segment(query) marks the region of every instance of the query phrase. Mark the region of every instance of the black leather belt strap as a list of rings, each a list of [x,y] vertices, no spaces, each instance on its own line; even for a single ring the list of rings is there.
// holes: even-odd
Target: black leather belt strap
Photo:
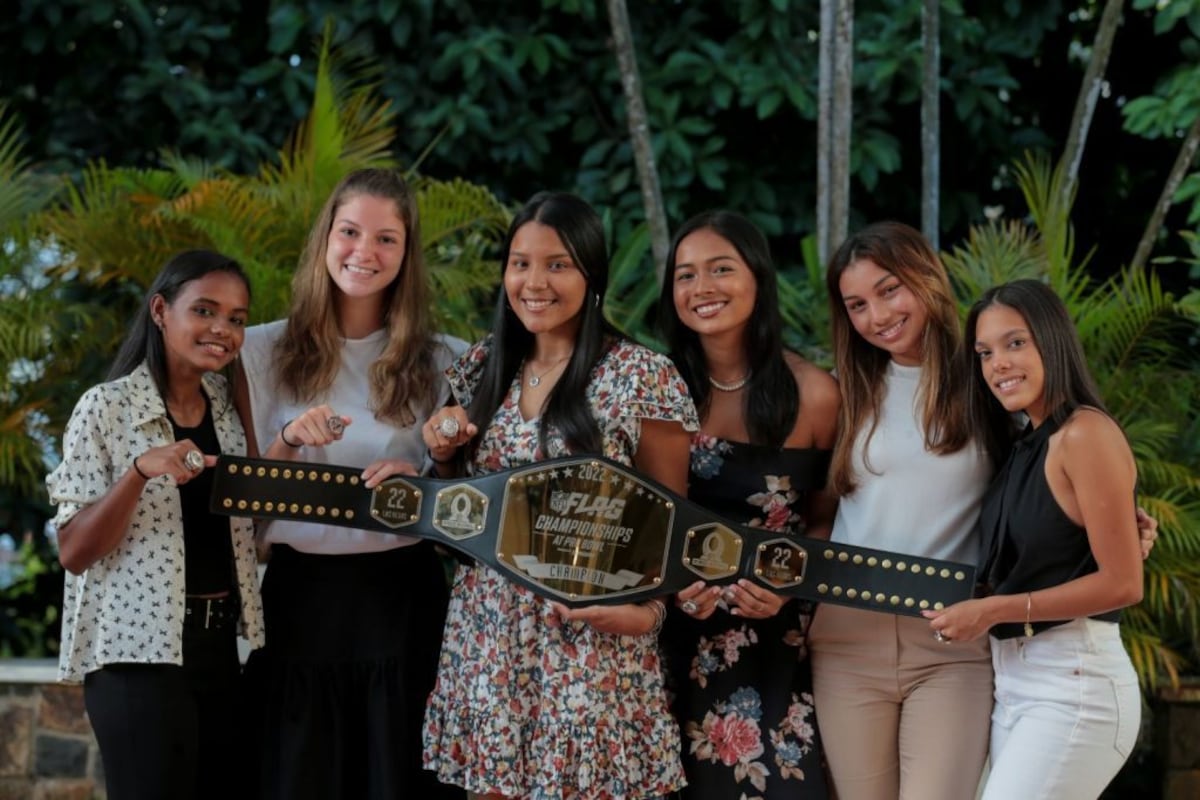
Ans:
[[[974,566],[776,533],[731,523],[618,463],[599,457],[567,457],[477,477],[451,480],[405,476],[392,477],[370,491],[362,485],[359,468],[222,456],[216,467],[211,507],[216,514],[299,520],[430,538],[483,562],[534,591],[570,606],[633,602],[676,592],[699,579],[722,585],[746,577],[784,595],[914,616],[973,596]]]

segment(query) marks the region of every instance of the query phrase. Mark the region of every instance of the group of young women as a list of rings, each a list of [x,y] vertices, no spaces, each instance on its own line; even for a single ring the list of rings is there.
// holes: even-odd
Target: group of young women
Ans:
[[[985,797],[1096,797],[1123,763],[1138,729],[1137,683],[1117,632],[1119,609],[1140,599],[1141,570],[1133,459],[1122,433],[1102,407],[1064,307],[1044,285],[1026,280],[992,290],[973,307],[964,339],[944,268],[919,233],[895,222],[869,226],[842,245],[828,268],[837,380],[784,347],[775,273],[764,236],[741,215],[717,210],[684,222],[672,242],[658,312],[670,354],[661,356],[624,338],[603,316],[609,266],[600,216],[573,194],[539,193],[516,214],[503,245],[500,289],[490,334],[474,346],[432,333],[415,198],[396,172],[366,169],[345,177],[321,211],[296,274],[289,318],[245,330],[250,286],[235,262],[202,250],[173,258],[154,283],[107,382],[87,392],[67,425],[62,464],[48,477],[67,571],[61,676],[84,681],[86,705],[102,751],[110,800],[147,797],[380,798],[478,795],[503,798],[820,798],[973,798],[991,746]],[[484,565],[458,564],[448,589],[439,555],[418,539],[280,520],[258,531],[270,559],[259,604],[251,523],[209,514],[206,479],[218,453],[246,453],[306,462],[362,464],[365,485],[425,469],[442,478],[501,470],[568,453],[599,453],[631,466],[726,518],[789,535],[816,536],[922,556],[978,563],[989,584],[981,597],[915,618],[784,599],[747,580],[720,588],[699,582],[670,599],[572,610],[531,593]],[[240,632],[256,647],[239,682],[235,638]],[[215,373],[235,365],[232,388]]]

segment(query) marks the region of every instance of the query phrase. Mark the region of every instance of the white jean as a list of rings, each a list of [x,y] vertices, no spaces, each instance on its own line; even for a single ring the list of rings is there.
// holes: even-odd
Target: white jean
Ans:
[[[991,639],[995,682],[990,749],[991,768],[982,800],[1096,800],[1127,759],[1137,739],[1142,712],[1137,676],[1121,642],[1118,624],[1083,618],[1036,634],[1033,638]]]

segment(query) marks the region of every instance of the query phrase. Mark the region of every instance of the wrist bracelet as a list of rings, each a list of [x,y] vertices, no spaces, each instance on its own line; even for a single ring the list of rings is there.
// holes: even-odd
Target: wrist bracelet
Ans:
[[[1026,612],[1024,626],[1024,634],[1026,637],[1030,637],[1034,636],[1034,630],[1030,620],[1031,614],[1032,592],[1027,592]]]
[[[427,448],[427,454],[429,458],[434,464],[441,465],[447,465],[455,463],[457,460],[457,451],[451,458],[444,460],[440,460],[433,456],[431,449]]]
[[[657,637],[661,632],[667,615],[665,603],[659,599],[649,600],[644,605],[650,608],[654,616],[654,622],[651,628],[646,634]]]
[[[280,430],[279,437],[284,444],[290,448],[297,449],[303,446],[303,442],[299,443],[294,443],[288,440],[285,434],[286,429],[295,419],[291,419],[284,423]]]
[[[138,464],[138,459],[140,456],[134,458],[133,463],[133,467],[137,474],[141,476],[144,480],[148,481],[152,479],[152,478],[141,470]]]

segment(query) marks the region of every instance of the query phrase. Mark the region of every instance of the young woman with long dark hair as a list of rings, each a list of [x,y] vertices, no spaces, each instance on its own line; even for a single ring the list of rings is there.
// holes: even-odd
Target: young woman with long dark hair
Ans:
[[[1127,759],[1138,736],[1141,705],[1137,676],[1120,639],[1119,610],[1142,599],[1142,564],[1135,514],[1136,465],[1123,432],[1106,410],[1087,366],[1079,338],[1063,303],[1048,286],[1034,280],[1020,280],[988,290],[971,310],[966,323],[965,365],[972,373],[969,407],[996,463],[1003,464],[984,499],[981,514],[985,558],[981,572],[990,590],[986,596],[927,613],[936,636],[956,642],[980,639],[990,633],[996,700],[991,716],[990,769],[984,800],[1007,798],[1097,798]],[[1018,413],[1029,421],[1019,434],[1012,421]]]
[[[249,788],[239,733],[244,729],[237,644],[239,631],[254,648],[263,644],[262,610],[258,595],[253,531],[250,520],[213,515],[208,510],[213,465],[219,453],[245,454],[247,441],[222,371],[236,357],[242,344],[250,299],[248,280],[238,263],[213,251],[195,250],[172,257],[151,284],[105,382],[88,390],[76,405],[63,438],[63,460],[46,479],[50,500],[55,505],[61,561],[66,570],[60,679],[84,683],[85,705],[100,748],[109,799],[239,797]]]
[[[822,494],[836,431],[839,400],[837,385],[828,374],[784,347],[776,276],[765,237],[750,221],[729,211],[711,211],[687,220],[674,235],[660,297],[659,314],[671,355],[687,383],[700,415],[700,430],[691,437],[688,497],[726,518],[786,535],[828,536],[833,510]],[[700,582],[679,593],[663,633],[674,697],[672,708],[682,727],[684,764],[689,784],[681,795],[690,800],[721,799],[740,796],[822,798],[827,797],[805,640],[813,606],[781,597],[746,579],[721,592]]]
[[[532,594],[486,566],[458,567],[444,636],[439,673],[425,719],[425,764],[443,780],[494,798],[650,798],[667,794],[683,784],[677,727],[667,708],[656,635],[665,613],[662,601],[571,610]],[[696,416],[685,386],[669,360],[621,337],[602,316],[609,264],[600,217],[585,201],[565,193],[540,193],[514,217],[503,248],[502,279],[491,336],[469,349],[449,373],[457,404],[441,410],[423,428],[438,476],[457,475],[463,466],[480,473],[515,467],[558,455],[597,453],[630,465],[677,492],[685,492],[688,432],[696,427]]]

